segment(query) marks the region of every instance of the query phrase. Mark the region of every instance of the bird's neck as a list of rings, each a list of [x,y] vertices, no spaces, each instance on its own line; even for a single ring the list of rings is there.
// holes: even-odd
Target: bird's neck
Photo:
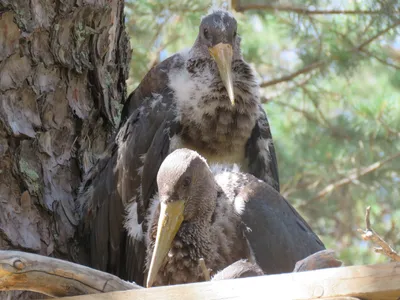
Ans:
[[[206,221],[199,219],[190,221],[192,222],[183,223],[177,235],[177,239],[182,242],[183,246],[188,249],[192,249],[191,259],[195,261],[202,257],[207,257],[210,255],[212,247],[212,242],[210,238],[211,223]]]
[[[169,75],[170,79],[170,86],[175,92],[177,107],[177,119],[182,126],[180,142],[187,148],[197,151],[208,160],[221,163],[241,162],[244,158],[244,148],[259,116],[259,90],[255,77],[249,65],[242,60],[235,60],[232,66],[235,101],[235,106],[231,104],[225,87],[220,77],[215,63],[212,59],[192,58],[187,60],[185,71]],[[228,158],[228,160],[220,161],[220,157]]]

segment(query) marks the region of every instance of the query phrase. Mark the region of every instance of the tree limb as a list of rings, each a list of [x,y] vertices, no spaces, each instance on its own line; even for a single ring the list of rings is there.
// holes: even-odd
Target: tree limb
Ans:
[[[380,10],[342,10],[338,9],[326,10],[312,10],[305,8],[297,7],[290,5],[286,5],[282,4],[278,5],[274,5],[266,3],[255,3],[242,5],[241,2],[238,6],[238,4],[234,5],[234,9],[239,12],[242,12],[246,10],[252,10],[254,9],[271,11],[290,12],[306,15],[330,15],[339,14],[358,15],[362,14],[375,15],[381,14],[384,12]]]
[[[391,25],[384,29],[378,32],[374,35],[362,43],[357,47],[354,49],[352,50],[355,51],[360,51],[366,46],[378,38],[392,29],[400,25],[400,21],[396,21]]]
[[[0,250],[0,291],[21,290],[37,292],[54,297],[59,297],[80,295],[143,288],[136,284],[125,281],[113,275],[70,262],[45,256],[17,251],[8,251]]]
[[[378,56],[369,51],[365,50],[361,50],[362,53],[364,53],[369,56],[373,58],[379,62],[387,66],[391,67],[395,69],[400,70],[400,66],[393,64]]]
[[[292,80],[298,76],[302,74],[305,74],[310,72],[324,65],[327,62],[321,61],[317,62],[315,62],[293,73],[279,78],[264,82],[260,84],[260,87],[266,87],[278,84],[279,83]]]
[[[396,153],[382,160],[376,162],[368,166],[363,168],[357,172],[353,172],[348,176],[330,184],[317,193],[317,195],[306,203],[301,205],[301,207],[306,206],[311,202],[322,198],[334,190],[345,185],[349,184],[355,180],[370,173],[375,171],[384,165],[400,156],[400,153]]]
[[[330,60],[325,60],[317,61],[295,72],[285,76],[260,83],[260,87],[262,88],[278,84],[284,82],[292,80],[302,74],[306,74],[327,64],[337,59],[339,59],[332,56]],[[384,29],[380,31],[357,46],[350,50],[350,52],[360,52],[368,45],[378,38],[392,29],[400,25],[400,21],[398,21]]]
[[[371,207],[369,205],[366,210],[365,223],[366,221],[366,230],[358,229],[358,231],[363,234],[362,235],[363,240],[367,241],[371,241],[376,244],[380,246],[373,249],[377,253],[381,253],[387,256],[391,259],[395,261],[400,262],[400,257],[394,249],[382,238],[372,229],[370,221],[370,211]]]

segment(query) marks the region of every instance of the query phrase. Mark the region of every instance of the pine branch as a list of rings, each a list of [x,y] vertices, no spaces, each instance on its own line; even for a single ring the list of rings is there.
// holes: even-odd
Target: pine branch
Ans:
[[[320,61],[319,62],[315,62],[291,74],[269,81],[261,83],[260,86],[262,88],[278,84],[286,81],[290,81],[299,76],[300,75],[308,73],[323,66],[326,62]]]
[[[391,25],[386,28],[385,29],[378,32],[374,35],[362,43],[357,47],[353,50],[360,51],[372,42],[392,29],[393,29],[399,25],[400,25],[400,21],[396,21]]]
[[[376,253],[380,253],[385,255],[391,259],[395,261],[400,262],[400,255],[381,237],[372,229],[370,221],[370,211],[371,207],[369,205],[366,210],[365,223],[366,221],[366,230],[358,229],[358,232],[362,233],[362,236],[363,240],[367,241],[371,241],[376,244],[380,246],[373,249]]]
[[[338,57],[332,56],[330,59],[326,60],[317,61],[295,72],[285,76],[275,79],[261,83],[259,86],[263,88],[278,84],[283,82],[290,81],[303,74],[306,74],[323,66],[329,63],[338,59]],[[377,39],[392,29],[400,25],[400,21],[398,21],[393,23],[393,24],[382,30],[377,33],[349,51],[350,52],[361,52],[364,48]]]
[[[361,52],[366,54],[368,56],[373,58],[384,65],[391,67],[395,69],[400,70],[400,66],[398,65],[393,64],[380,57],[379,57],[371,52],[366,50],[361,50]]]
[[[148,68],[149,70],[159,63],[159,56],[161,52],[171,44],[178,40],[178,39],[182,37],[181,35],[173,35],[168,41],[164,43],[155,50],[152,54],[153,58],[148,64]]]
[[[363,168],[357,172],[351,172],[351,174],[327,186],[317,193],[317,195],[306,203],[300,206],[306,206],[310,204],[310,202],[320,199],[324,197],[336,189],[343,186],[351,183],[355,180],[359,179],[359,178],[375,171],[380,168],[384,165],[400,156],[400,153],[396,153],[384,159],[374,163],[368,166]]]
[[[384,13],[383,11],[379,10],[342,10],[338,9],[326,10],[312,10],[305,8],[297,7],[290,5],[275,5],[264,3],[259,3],[247,4],[243,5],[242,2],[240,5],[236,4],[233,8],[238,12],[242,12],[246,10],[261,10],[283,12],[291,12],[299,14],[308,15],[333,15],[337,14],[354,15],[378,15]]]
[[[315,117],[312,113],[298,107],[296,107],[296,106],[286,102],[275,100],[273,100],[273,102],[283,107],[287,107],[291,109],[296,112],[300,113],[308,120],[316,124],[323,126],[323,125],[319,120],[319,119]]]

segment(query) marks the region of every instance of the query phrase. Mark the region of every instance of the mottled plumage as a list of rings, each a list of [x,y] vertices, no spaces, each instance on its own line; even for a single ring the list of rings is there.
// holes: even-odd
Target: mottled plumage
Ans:
[[[129,97],[123,108],[121,125],[105,156],[85,177],[78,199],[78,209],[81,219],[79,234],[85,249],[80,253],[81,261],[95,268],[112,273],[122,278],[142,284],[145,258],[144,234],[147,230],[146,216],[150,201],[157,191],[156,176],[161,163],[169,153],[176,149],[186,147],[197,151],[211,163],[237,163],[241,169],[267,182],[279,192],[279,177],[274,147],[267,117],[259,101],[258,85],[250,66],[243,60],[240,50],[240,39],[236,32],[236,21],[230,13],[218,10],[203,18],[196,41],[190,50],[175,54],[151,69],[134,92]]]
[[[323,244],[306,222],[284,198],[270,186],[252,175],[218,165],[210,169],[205,159],[196,152],[188,149],[178,149],[171,153],[161,165],[157,178],[159,194],[155,197],[149,217],[150,228],[146,242],[148,250],[146,268],[148,275],[147,284],[151,286],[204,281],[203,273],[199,265],[199,259],[203,258],[212,275],[241,259],[248,259],[258,264],[265,274],[291,272],[298,261],[318,251],[325,249]]]

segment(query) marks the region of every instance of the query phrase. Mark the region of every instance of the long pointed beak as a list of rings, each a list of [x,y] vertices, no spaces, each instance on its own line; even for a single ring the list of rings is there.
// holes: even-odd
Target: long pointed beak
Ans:
[[[220,43],[208,49],[211,55],[216,62],[219,70],[219,73],[227,91],[230,100],[233,107],[235,104],[233,88],[232,69],[232,55],[233,57],[232,45]]]
[[[146,287],[151,287],[162,265],[164,260],[170,249],[173,240],[180,227],[181,223],[183,222],[184,202],[183,200],[179,200],[172,202],[166,203],[162,202],[160,206],[160,214],[158,224],[156,239],[151,261],[148,275],[147,280]]]

